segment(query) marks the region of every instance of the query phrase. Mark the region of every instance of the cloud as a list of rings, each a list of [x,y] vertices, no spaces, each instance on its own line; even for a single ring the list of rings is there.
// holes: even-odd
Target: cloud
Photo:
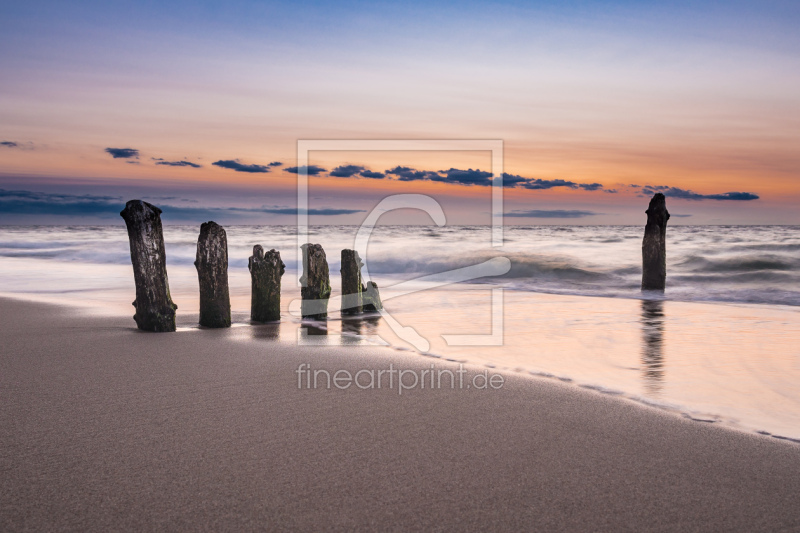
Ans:
[[[574,182],[561,179],[548,180],[544,179],[535,178],[533,179],[529,179],[525,182],[520,184],[523,188],[534,190],[544,190],[559,187],[577,188],[578,184]]]
[[[268,166],[273,167],[282,166],[283,164],[282,162],[278,161],[273,161],[268,164]]]
[[[685,218],[687,218],[692,216],[694,215],[688,214],[678,214],[670,213],[670,217]]]
[[[495,183],[492,172],[484,171],[477,169],[469,169],[465,170],[452,168],[436,172],[430,171],[422,171],[403,166],[397,166],[392,169],[385,171],[387,175],[395,176],[399,181],[408,181],[423,180],[464,185],[470,185],[489,186]],[[503,173],[502,180],[503,186],[511,188],[515,187],[533,190],[542,190],[560,187],[590,191],[604,190],[604,186],[599,183],[592,183],[586,184],[560,179],[551,180],[536,178],[528,178],[518,175]],[[617,192],[615,189],[608,192]]]
[[[506,173],[503,173],[502,178],[503,185],[506,187],[514,187],[520,183],[524,183],[528,181],[528,179],[518,175],[514,175]]]
[[[1,143],[0,141],[0,146],[2,146],[10,148],[15,148],[19,147],[19,146],[17,142],[7,141],[2,141]]]
[[[55,194],[21,190],[8,190],[0,189],[0,211],[4,216],[13,214],[38,215],[85,216],[118,216],[119,212],[124,206],[124,202],[121,197],[94,195]]]
[[[13,215],[63,216],[72,217],[97,217],[111,219],[117,219],[126,202],[120,196],[57,194],[20,190],[8,190],[0,189],[0,212],[2,216]],[[163,210],[162,217],[167,221],[198,222],[216,218],[239,220],[261,214],[297,215],[297,207],[263,206],[259,208],[179,206],[161,204],[157,206]],[[360,209],[323,208],[307,209],[307,214],[317,216],[335,216],[359,213],[365,211]],[[149,197],[154,199],[188,201],[177,197]]]
[[[348,164],[336,167],[328,174],[332,177],[361,177],[375,179],[391,178],[400,181],[429,181],[462,185],[491,186],[494,182],[492,172],[475,169],[459,169],[453,168],[438,171],[418,170],[414,168],[399,165],[384,172],[374,172],[361,165]],[[511,188],[515,187],[533,190],[542,190],[560,187],[590,191],[605,191],[611,193],[616,193],[617,189],[605,190],[603,185],[599,183],[581,183],[560,179],[551,179],[528,178],[518,175],[504,173],[502,179],[503,186]],[[308,166],[307,175],[315,175],[327,172],[322,167]],[[288,167],[283,170],[292,173],[298,173],[298,167]]]
[[[438,173],[431,171],[418,171],[409,167],[397,166],[392,169],[386,170],[384,174],[396,176],[401,181],[431,180],[432,179],[441,179],[441,177]]]
[[[156,161],[155,165],[160,165],[178,167],[183,167],[200,168],[203,166],[198,164],[191,162],[183,160],[184,161],[166,161],[162,159]]]
[[[198,200],[194,199],[188,199],[176,196],[142,196],[141,199],[146,200],[171,201],[177,201],[191,203],[198,203]]]
[[[297,174],[303,169],[305,169],[307,175],[314,176],[328,171],[321,167],[315,165],[311,165],[306,167],[288,167],[283,170],[286,172]]]
[[[360,174],[361,176],[365,178],[376,179],[383,179],[385,176],[385,174],[380,172],[376,172],[368,170],[363,170]]]
[[[464,185],[491,185],[492,172],[471,169],[465,170],[451,168],[448,170],[442,170],[437,173],[442,175],[431,179],[435,181],[451,183],[456,183]]]
[[[715,194],[702,194],[689,190],[661,185],[653,186],[648,185],[641,188],[641,193],[646,196],[651,196],[658,192],[663,193],[666,197],[678,199],[697,200],[715,200],[722,201],[726,200],[737,201],[747,201],[756,200],[760,198],[757,194],[746,192],[730,192]]]
[[[253,173],[266,173],[270,171],[268,166],[253,164],[243,164],[236,160],[220,160],[212,163],[212,165],[240,172]]]
[[[329,175],[333,177],[351,177],[360,173],[366,170],[365,167],[356,165],[342,165],[344,166],[339,166],[332,170]]]
[[[504,213],[503,217],[536,218],[552,218],[571,219],[588,217],[603,214],[590,211],[572,210],[514,210],[510,212]]]
[[[706,195],[705,194],[704,198],[714,200],[724,200],[745,201],[756,200],[760,198],[757,194],[746,192],[725,192],[727,193]]]
[[[111,155],[114,159],[121,158],[125,159],[132,158],[139,158],[139,150],[130,148],[105,148],[104,151]]]
[[[302,210],[300,211],[308,215],[329,216],[334,216],[364,212],[364,210],[356,209],[321,208],[314,208],[306,210]],[[297,208],[283,207],[271,208],[266,207],[259,209],[253,209],[252,212],[260,212],[276,214],[296,215],[298,212]]]

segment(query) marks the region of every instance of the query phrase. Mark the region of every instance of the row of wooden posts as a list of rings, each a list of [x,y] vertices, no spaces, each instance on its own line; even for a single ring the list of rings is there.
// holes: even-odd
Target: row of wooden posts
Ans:
[[[158,332],[176,331],[175,317],[177,306],[171,299],[166,267],[165,246],[159,208],[141,200],[128,201],[121,214],[127,225],[136,290],[134,319],[139,329]],[[228,256],[226,231],[221,226],[212,221],[201,224],[195,264],[198,273],[200,293],[200,326],[214,328],[231,327],[231,312],[228,279]],[[280,308],[281,279],[286,269],[279,252],[273,249],[265,252],[261,245],[255,245],[248,265],[251,276],[251,320],[258,322],[280,321]],[[303,263],[303,275],[301,279],[301,314],[304,319],[326,320],[331,289],[327,259],[321,244],[309,244],[302,245]],[[341,309],[342,315],[354,315],[382,309],[377,284],[371,281],[364,284],[361,275],[362,262],[356,250],[341,251],[342,302]]]
[[[136,287],[135,320],[139,329],[150,331],[175,331],[175,312],[177,307],[171,300],[167,276],[163,234],[159,208],[140,200],[131,200],[121,213],[127,225]],[[213,221],[201,224],[195,264],[198,272],[200,291],[200,325],[208,327],[230,327],[231,319],[228,279],[228,257],[226,231]],[[261,245],[255,245],[248,264],[252,279],[251,320],[261,322],[280,320],[280,301],[281,279],[286,267],[275,249],[265,252]],[[641,289],[651,291],[664,291],[666,276],[666,226],[669,218],[664,195],[657,192],[650,201],[642,248],[643,271]],[[303,272],[301,279],[301,313],[304,319],[325,319],[331,290],[327,260],[322,245],[309,243],[302,246]],[[356,250],[341,250],[342,314],[355,314],[383,309],[377,286],[372,280],[364,284],[361,277],[362,262]]]

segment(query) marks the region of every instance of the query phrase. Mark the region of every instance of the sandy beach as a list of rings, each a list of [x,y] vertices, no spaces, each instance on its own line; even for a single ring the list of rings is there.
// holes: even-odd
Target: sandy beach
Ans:
[[[405,390],[298,388],[297,368],[303,363],[329,371],[394,368],[420,371],[432,367],[455,370],[458,364],[378,347],[304,347],[285,340],[293,323],[151,335],[137,331],[130,317],[91,317],[71,308],[0,299],[3,350],[0,359],[0,530],[63,530],[102,531],[353,529],[408,530],[491,530],[770,531],[799,529],[800,445],[689,420],[627,401],[551,381],[505,371],[502,388],[485,390],[437,388]],[[473,375],[485,367],[465,367]]]

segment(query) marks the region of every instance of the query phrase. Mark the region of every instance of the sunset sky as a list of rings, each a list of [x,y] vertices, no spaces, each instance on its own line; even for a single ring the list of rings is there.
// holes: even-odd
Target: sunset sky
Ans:
[[[213,218],[223,223],[294,223],[298,139],[487,139],[504,141],[506,224],[642,224],[648,196],[664,190],[675,224],[800,224],[800,3],[795,1],[397,2],[159,2],[4,2],[0,29],[0,223],[122,223],[117,213],[126,199],[143,198],[163,208],[165,222],[196,223]],[[358,224],[385,195],[413,192],[432,195],[442,204],[451,224],[482,224],[490,222],[490,152],[326,152],[311,153],[310,212],[312,224]],[[426,222],[427,218],[401,213],[386,217],[387,223]]]

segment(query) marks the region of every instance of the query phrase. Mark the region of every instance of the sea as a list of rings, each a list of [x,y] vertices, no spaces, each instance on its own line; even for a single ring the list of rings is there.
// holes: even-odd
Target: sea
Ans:
[[[227,226],[233,326],[251,330],[254,338],[319,344],[320,349],[344,349],[348,346],[385,346],[429,357],[522,373],[673,412],[699,423],[717,424],[800,443],[800,226],[670,226],[667,231],[667,281],[664,293],[641,292],[641,245],[643,226],[505,226],[501,246],[493,246],[492,228],[485,226],[376,226],[361,254],[368,277],[379,285],[385,312],[344,320],[338,313],[340,250],[356,247],[357,226],[328,225],[307,228],[307,240],[326,249],[333,291],[326,323],[303,323],[299,315],[300,240],[296,226]],[[71,305],[87,314],[133,314],[134,284],[126,229],[122,222],[112,226],[0,226],[0,296]],[[199,226],[163,226],[171,295],[178,307],[179,334],[203,334],[196,325],[199,306],[197,275],[194,266]],[[255,244],[279,251],[287,269],[282,282],[282,322],[264,326],[249,323],[250,277],[246,264]]]

